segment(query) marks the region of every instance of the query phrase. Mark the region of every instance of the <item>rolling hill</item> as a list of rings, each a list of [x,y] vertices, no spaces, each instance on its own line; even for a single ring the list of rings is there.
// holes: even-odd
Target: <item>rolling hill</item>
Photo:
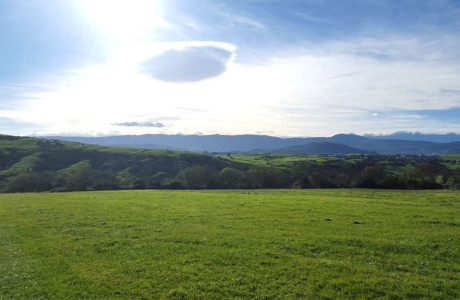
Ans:
[[[52,191],[127,189],[199,189],[312,188],[341,188],[350,187],[418,189],[448,188],[455,189],[460,187],[459,169],[457,156],[448,156],[384,155],[366,152],[360,149],[345,145],[345,142],[363,147],[370,143],[366,137],[341,135],[330,138],[343,143],[320,141],[280,148],[274,154],[266,153],[241,153],[211,154],[192,152],[92,145],[80,143],[54,140],[0,135],[0,192],[29,192]],[[436,151],[444,151],[445,144],[423,142],[427,147]],[[459,142],[447,144],[452,149],[458,149]],[[405,147],[411,148],[415,143],[406,140]],[[263,140],[273,142],[276,138],[259,137]],[[299,142],[294,139],[288,142],[293,143]],[[395,143],[387,140],[381,143]]]
[[[241,167],[237,164],[209,155],[182,151],[154,150],[100,146],[71,142],[23,137],[19,137],[0,135],[0,190],[5,190],[12,179],[17,180],[18,185],[25,183],[31,184],[35,181],[45,186],[36,187],[36,190],[49,190],[52,186],[59,190],[112,189],[118,188],[149,187],[168,186],[180,171],[198,166],[211,170],[218,171],[226,167]],[[52,177],[49,182],[42,182],[48,176]]]

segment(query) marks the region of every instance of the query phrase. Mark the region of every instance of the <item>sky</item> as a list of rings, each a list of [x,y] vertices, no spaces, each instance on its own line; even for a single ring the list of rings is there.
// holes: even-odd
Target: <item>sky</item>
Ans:
[[[398,131],[433,133],[460,132],[460,1],[456,0],[126,0],[0,0],[0,133],[15,135],[83,135],[90,136],[157,133],[172,134],[262,134],[276,136],[329,136],[340,133],[373,134],[386,134]]]

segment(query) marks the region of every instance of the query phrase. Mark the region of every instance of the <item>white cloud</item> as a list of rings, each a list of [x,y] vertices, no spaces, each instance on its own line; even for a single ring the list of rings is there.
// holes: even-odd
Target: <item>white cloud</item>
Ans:
[[[232,56],[236,47],[230,44],[214,42],[195,42],[142,44],[126,48],[113,56],[111,61],[105,64],[70,72],[58,79],[53,78],[52,82],[34,83],[22,92],[15,92],[15,98],[21,101],[14,107],[0,111],[0,116],[44,125],[42,132],[110,132],[115,130],[123,134],[160,132],[165,133],[191,132],[239,134],[265,131],[284,136],[330,135],[338,132],[375,133],[386,133],[403,130],[435,132],[458,131],[453,124],[415,114],[408,115],[400,111],[409,110],[446,109],[460,107],[460,100],[456,91],[460,91],[460,63],[442,42],[449,39],[442,38],[437,42],[412,39],[389,38],[385,41],[368,39],[324,43],[320,45],[299,45],[295,48],[260,54],[262,60],[256,59],[259,64],[242,64],[237,60],[225,64],[226,69],[219,76],[191,83],[161,82],[139,72],[139,67],[146,59],[172,49],[223,49]],[[158,121],[174,116],[176,120],[165,128],[156,127],[114,126],[122,120],[140,124],[151,117]],[[453,39],[447,45],[457,44]]]
[[[291,54],[284,54],[284,57],[273,59],[270,64],[282,66],[286,70],[284,74],[284,81],[294,85],[290,90],[289,101],[295,103],[331,105],[346,105],[363,109],[446,109],[460,106],[459,100],[456,94],[447,95],[441,91],[446,89],[457,90],[460,86],[460,61],[453,61],[448,54],[444,55],[440,53],[433,55],[433,50],[425,47],[423,41],[411,42],[411,47],[399,46],[404,43],[398,41],[393,44],[391,38],[388,42],[380,41],[374,44],[370,41],[351,41],[347,43],[332,43],[319,45],[312,48],[303,47],[299,50],[291,50]],[[387,53],[380,45],[386,45],[385,48],[393,45],[395,49],[389,55],[392,60],[383,60],[367,55],[363,55],[356,49],[375,49],[380,52]],[[418,58],[411,60],[404,59],[408,56]]]

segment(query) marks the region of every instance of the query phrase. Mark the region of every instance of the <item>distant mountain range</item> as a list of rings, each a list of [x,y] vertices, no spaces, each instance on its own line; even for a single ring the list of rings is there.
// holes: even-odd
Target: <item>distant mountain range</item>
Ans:
[[[261,135],[166,135],[162,134],[128,135],[96,137],[49,136],[45,138],[99,145],[142,148],[151,149],[160,149],[181,150],[199,152],[217,152],[221,153],[232,152],[262,152],[300,154],[313,154],[340,155],[352,153],[408,154],[417,154],[434,155],[460,153],[460,135],[452,134],[439,135],[401,132],[390,135],[372,135],[362,136],[351,134],[340,134],[329,137],[295,138],[283,138]]]
[[[347,146],[342,144],[327,142],[314,142],[312,143],[303,145],[291,146],[275,150],[273,152],[280,152],[290,154],[307,154],[330,155],[343,155],[353,153],[359,154],[360,153],[365,153],[368,151],[365,151]]]
[[[402,140],[423,141],[427,141],[439,143],[447,143],[460,141],[460,135],[454,133],[440,134],[425,134],[418,132],[410,132],[400,131],[402,132],[397,132],[387,135],[365,135],[365,137],[376,139],[393,139]]]

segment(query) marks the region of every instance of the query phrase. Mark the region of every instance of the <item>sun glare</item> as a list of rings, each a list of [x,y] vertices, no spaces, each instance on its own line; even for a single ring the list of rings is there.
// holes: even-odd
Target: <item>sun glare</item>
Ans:
[[[86,15],[91,21],[104,34],[112,38],[123,39],[134,39],[139,38],[156,29],[163,28],[168,26],[167,22],[162,19],[162,8],[160,0],[83,0],[82,3]]]

